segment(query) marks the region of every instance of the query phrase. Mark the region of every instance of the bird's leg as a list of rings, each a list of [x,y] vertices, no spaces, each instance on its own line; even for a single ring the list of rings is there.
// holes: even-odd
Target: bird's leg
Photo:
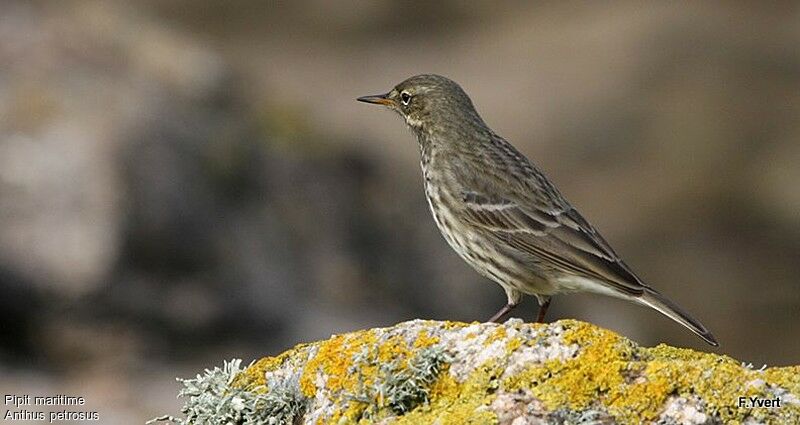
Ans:
[[[517,290],[510,286],[503,286],[507,296],[507,304],[489,319],[489,322],[497,323],[507,315],[519,304],[522,298],[523,294]]]
[[[540,306],[537,318],[536,323],[544,323],[544,319],[548,308],[549,307],[551,298],[549,297],[542,297],[538,298]]]
[[[508,303],[510,304],[507,304],[503,307],[487,321],[490,322],[499,323],[502,318],[503,318],[510,313],[513,308],[517,306],[514,304]]]

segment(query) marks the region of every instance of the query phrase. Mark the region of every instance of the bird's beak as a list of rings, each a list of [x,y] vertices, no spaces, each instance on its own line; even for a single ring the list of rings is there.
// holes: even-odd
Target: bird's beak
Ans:
[[[366,96],[359,97],[357,100],[362,102],[375,104],[379,104],[389,106],[393,104],[393,101],[389,98],[389,94],[387,92],[386,94]]]

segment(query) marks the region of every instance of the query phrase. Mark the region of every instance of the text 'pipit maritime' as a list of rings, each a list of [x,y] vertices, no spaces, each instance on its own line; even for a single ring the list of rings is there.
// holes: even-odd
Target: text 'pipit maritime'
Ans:
[[[538,321],[543,320],[552,295],[573,292],[591,292],[620,298],[651,307],[686,327],[710,344],[718,345],[712,334],[698,321],[638,278],[590,223],[577,212],[538,168],[509,143],[486,125],[461,87],[449,79],[436,75],[418,75],[405,80],[386,94],[360,97],[359,101],[383,105],[399,113],[415,134],[420,147],[425,193],[436,224],[451,247],[480,274],[498,283],[506,291],[508,303],[489,320],[498,322],[517,305],[524,294],[537,296],[540,306]]]

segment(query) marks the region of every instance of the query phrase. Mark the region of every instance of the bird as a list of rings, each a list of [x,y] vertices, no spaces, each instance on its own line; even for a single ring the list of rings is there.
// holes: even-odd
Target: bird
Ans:
[[[536,322],[543,322],[553,295],[585,292],[615,297],[652,308],[685,327],[713,346],[718,346],[716,339],[706,327],[679,306],[642,281],[620,257],[598,231],[575,209],[537,166],[484,122],[466,92],[453,80],[439,75],[423,74],[406,79],[384,94],[358,97],[358,101],[386,106],[400,115],[415,136],[419,146],[425,195],[436,225],[451,248],[481,275],[499,284],[505,291],[507,302],[489,321],[500,322],[517,306],[525,295],[535,296],[540,304]]]

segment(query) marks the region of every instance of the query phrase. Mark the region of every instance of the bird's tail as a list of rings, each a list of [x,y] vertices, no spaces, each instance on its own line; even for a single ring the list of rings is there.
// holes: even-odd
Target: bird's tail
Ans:
[[[636,300],[643,304],[653,308],[673,320],[684,326],[696,334],[708,343],[714,346],[718,346],[719,344],[709,330],[701,323],[690,315],[680,307],[659,293],[652,289],[646,288],[644,293]]]

